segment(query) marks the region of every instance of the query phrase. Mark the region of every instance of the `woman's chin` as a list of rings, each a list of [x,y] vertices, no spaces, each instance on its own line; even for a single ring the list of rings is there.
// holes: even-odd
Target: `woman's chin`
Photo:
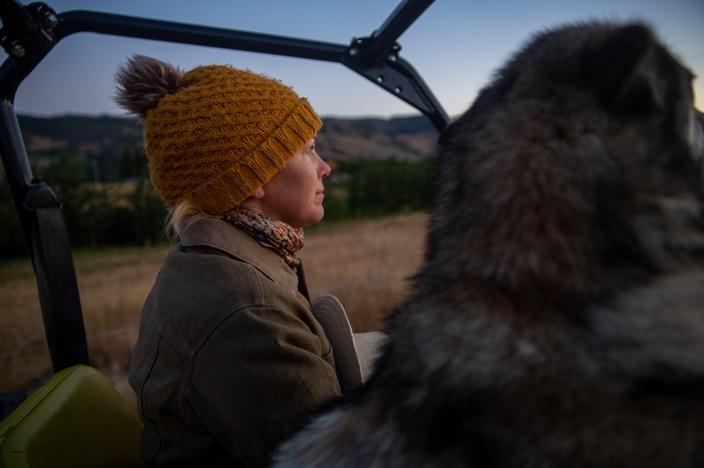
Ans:
[[[325,211],[322,205],[316,208],[314,215],[312,212],[309,222],[306,224],[309,225],[315,224],[323,220],[325,212]]]

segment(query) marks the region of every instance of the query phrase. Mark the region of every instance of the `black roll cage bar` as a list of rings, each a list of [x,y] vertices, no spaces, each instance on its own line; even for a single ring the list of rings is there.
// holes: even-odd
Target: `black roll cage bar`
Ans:
[[[264,53],[341,63],[417,109],[427,116],[439,132],[449,124],[448,115],[411,64],[399,56],[400,48],[396,40],[435,0],[403,0],[380,27],[368,37],[355,38],[347,45],[182,23],[87,11],[72,11],[56,14],[47,4],[38,2],[24,6],[16,0],[0,0],[0,17],[4,26],[0,30],[0,44],[9,56],[0,67],[0,153],[19,218],[29,247],[36,276],[46,336],[54,372],[78,364],[88,364],[88,350],[74,266],[60,202],[50,187],[33,177],[14,107],[15,90],[61,39],[78,32],[87,32]]]

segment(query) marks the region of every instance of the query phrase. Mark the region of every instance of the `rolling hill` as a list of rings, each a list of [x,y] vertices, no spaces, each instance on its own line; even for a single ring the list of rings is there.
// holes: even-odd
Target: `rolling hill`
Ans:
[[[142,126],[137,119],[128,117],[67,115],[51,117],[20,116],[18,118],[30,159],[36,160],[63,154],[67,154],[85,159],[97,160],[102,166],[115,163],[125,149],[133,150],[142,146]],[[324,118],[324,126],[318,138],[319,153],[330,160],[345,161],[363,159],[385,159],[418,160],[432,153],[438,134],[425,116],[385,118],[342,118],[334,117]]]

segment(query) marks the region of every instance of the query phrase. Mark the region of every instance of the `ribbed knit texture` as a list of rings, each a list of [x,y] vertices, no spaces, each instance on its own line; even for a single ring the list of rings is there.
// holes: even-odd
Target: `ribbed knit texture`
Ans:
[[[184,75],[178,91],[163,98],[155,109],[149,111],[145,120],[145,142],[153,185],[167,203],[172,206],[183,200],[188,200],[207,214],[222,215],[254,193],[255,189],[270,180],[305,143],[316,135],[322,123],[307,101],[301,98],[289,87],[276,80],[227,66],[212,65],[195,68]]]

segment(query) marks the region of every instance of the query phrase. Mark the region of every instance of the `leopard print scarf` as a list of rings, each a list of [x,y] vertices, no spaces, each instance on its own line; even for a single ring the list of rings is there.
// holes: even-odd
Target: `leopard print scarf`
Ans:
[[[304,234],[301,228],[296,229],[281,221],[274,220],[261,213],[250,211],[242,208],[238,208],[223,215],[225,221],[249,234],[261,245],[277,252],[290,267],[297,267],[302,262],[296,256],[297,251],[303,247],[304,241]]]

